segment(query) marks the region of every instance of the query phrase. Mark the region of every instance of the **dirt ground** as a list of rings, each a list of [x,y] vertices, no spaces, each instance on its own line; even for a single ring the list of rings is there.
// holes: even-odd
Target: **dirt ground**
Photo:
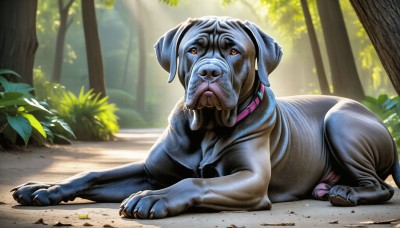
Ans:
[[[12,198],[10,191],[14,186],[33,180],[40,181],[57,181],[83,171],[103,169],[113,167],[142,159],[147,156],[148,150],[160,134],[160,130],[137,130],[120,133],[116,141],[108,142],[75,142],[69,146],[52,146],[48,148],[29,148],[23,151],[16,151],[0,153],[0,227],[33,227],[70,225],[76,227],[84,227],[88,226],[99,227],[215,227],[223,228],[230,227],[264,227],[273,225],[278,226],[313,227],[400,227],[400,190],[396,187],[395,196],[386,204],[351,207],[333,207],[327,202],[311,200],[274,204],[271,211],[239,212],[190,212],[174,217],[158,220],[140,220],[123,218],[118,215],[119,203],[95,203],[78,199],[63,205],[44,207],[33,207],[19,206]],[[387,224],[370,224],[374,222]],[[397,222],[390,221],[397,218]],[[393,185],[393,181],[387,180]]]

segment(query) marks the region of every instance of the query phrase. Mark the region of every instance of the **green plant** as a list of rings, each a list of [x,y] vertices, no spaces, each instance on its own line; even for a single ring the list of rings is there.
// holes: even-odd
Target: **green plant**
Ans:
[[[64,86],[58,83],[55,83],[48,81],[43,73],[40,68],[38,69],[34,69],[34,82],[35,96],[40,100],[46,101],[50,106],[51,107],[53,107],[53,103],[57,103],[58,102],[58,98],[67,90]]]
[[[117,109],[114,104],[111,104],[107,102],[108,97],[100,98],[100,94],[95,94],[92,89],[85,93],[84,91],[84,87],[82,87],[78,96],[76,96],[70,91],[64,91],[58,99],[57,104],[53,106],[58,112],[58,113],[71,127],[79,140],[108,140],[112,139],[114,133],[118,132],[119,128],[115,114],[114,114]]]
[[[376,98],[367,96],[363,104],[367,106],[370,110],[377,114],[388,128],[397,145],[397,150],[400,155],[400,97],[398,96],[389,97],[389,96],[385,94],[381,94]]]
[[[3,148],[18,144],[18,139],[21,138],[26,146],[30,142],[34,142],[41,145],[47,142],[53,143],[56,139],[57,142],[64,142],[68,141],[67,137],[74,137],[74,134],[69,126],[61,119],[57,118],[49,109],[47,103],[37,101],[30,93],[33,89],[30,85],[23,83],[16,83],[10,82],[2,75],[6,74],[20,77],[18,74],[10,70],[0,69],[0,135],[1,139],[0,143],[0,147]]]

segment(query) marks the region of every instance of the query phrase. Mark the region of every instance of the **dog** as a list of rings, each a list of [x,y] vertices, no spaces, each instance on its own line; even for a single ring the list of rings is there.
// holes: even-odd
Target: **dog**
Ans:
[[[262,210],[271,208],[272,203],[312,198],[320,200],[329,200],[331,204],[339,206],[355,206],[361,204],[376,204],[390,200],[394,193],[394,189],[383,180],[392,173],[396,185],[400,187],[400,169],[394,141],[384,124],[371,112],[361,104],[350,99],[331,96],[297,96],[276,98],[269,87],[269,74],[277,67],[282,55],[281,47],[253,23],[226,17],[203,17],[185,21],[162,36],[155,45],[156,56],[160,64],[169,74],[169,83],[177,75],[185,90],[184,97],[176,104],[169,117],[169,125],[152,148],[146,160],[103,171],[86,172],[56,183],[30,182],[16,187],[12,190],[14,199],[21,205],[47,206],[69,201],[78,197],[99,202],[121,202],[120,215],[131,218],[150,219],[177,215],[193,207],[208,208],[218,210]]]

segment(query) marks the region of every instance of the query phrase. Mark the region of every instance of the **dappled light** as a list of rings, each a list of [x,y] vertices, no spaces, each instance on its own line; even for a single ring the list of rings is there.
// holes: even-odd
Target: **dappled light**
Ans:
[[[177,6],[164,4],[156,0],[149,1],[117,1],[107,6],[97,3],[96,10],[103,57],[105,82],[107,89],[107,94],[119,109],[117,113],[123,128],[165,127],[169,112],[183,93],[180,83],[176,81],[170,84],[166,83],[168,74],[158,64],[154,54],[153,46],[159,37],[169,29],[190,17],[194,18],[206,15],[230,16],[255,22],[281,44],[284,52],[281,64],[271,76],[271,85],[278,96],[301,94],[320,93],[319,84],[300,2],[294,0],[284,5],[276,1],[257,1],[253,4],[248,1],[199,1],[194,8],[192,1],[180,1]],[[340,1],[359,76],[366,95],[375,96],[383,92],[394,94],[392,87],[369,40],[350,5],[347,1]],[[69,17],[70,25],[66,33],[61,82],[64,86],[77,93],[83,84],[86,88],[89,84],[84,45],[84,40],[79,2],[75,1],[70,8]],[[39,46],[36,56],[35,65],[50,81],[54,62],[48,60],[53,58],[57,30],[60,22],[57,16],[57,2],[39,1],[37,22]],[[322,32],[316,2],[309,1],[309,8],[318,38],[328,82],[332,84],[332,77]],[[117,92],[127,93],[126,99],[115,98]],[[337,91],[330,85],[331,92]]]

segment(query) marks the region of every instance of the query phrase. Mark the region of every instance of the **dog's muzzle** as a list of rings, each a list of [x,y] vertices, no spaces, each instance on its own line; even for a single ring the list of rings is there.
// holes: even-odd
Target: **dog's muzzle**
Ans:
[[[229,92],[228,91],[231,87],[230,81],[228,78],[229,67],[227,63],[221,60],[217,59],[203,59],[195,64],[192,70],[191,77],[189,82],[185,105],[190,109],[214,108],[218,110],[229,110],[233,108],[231,102],[229,102]]]

